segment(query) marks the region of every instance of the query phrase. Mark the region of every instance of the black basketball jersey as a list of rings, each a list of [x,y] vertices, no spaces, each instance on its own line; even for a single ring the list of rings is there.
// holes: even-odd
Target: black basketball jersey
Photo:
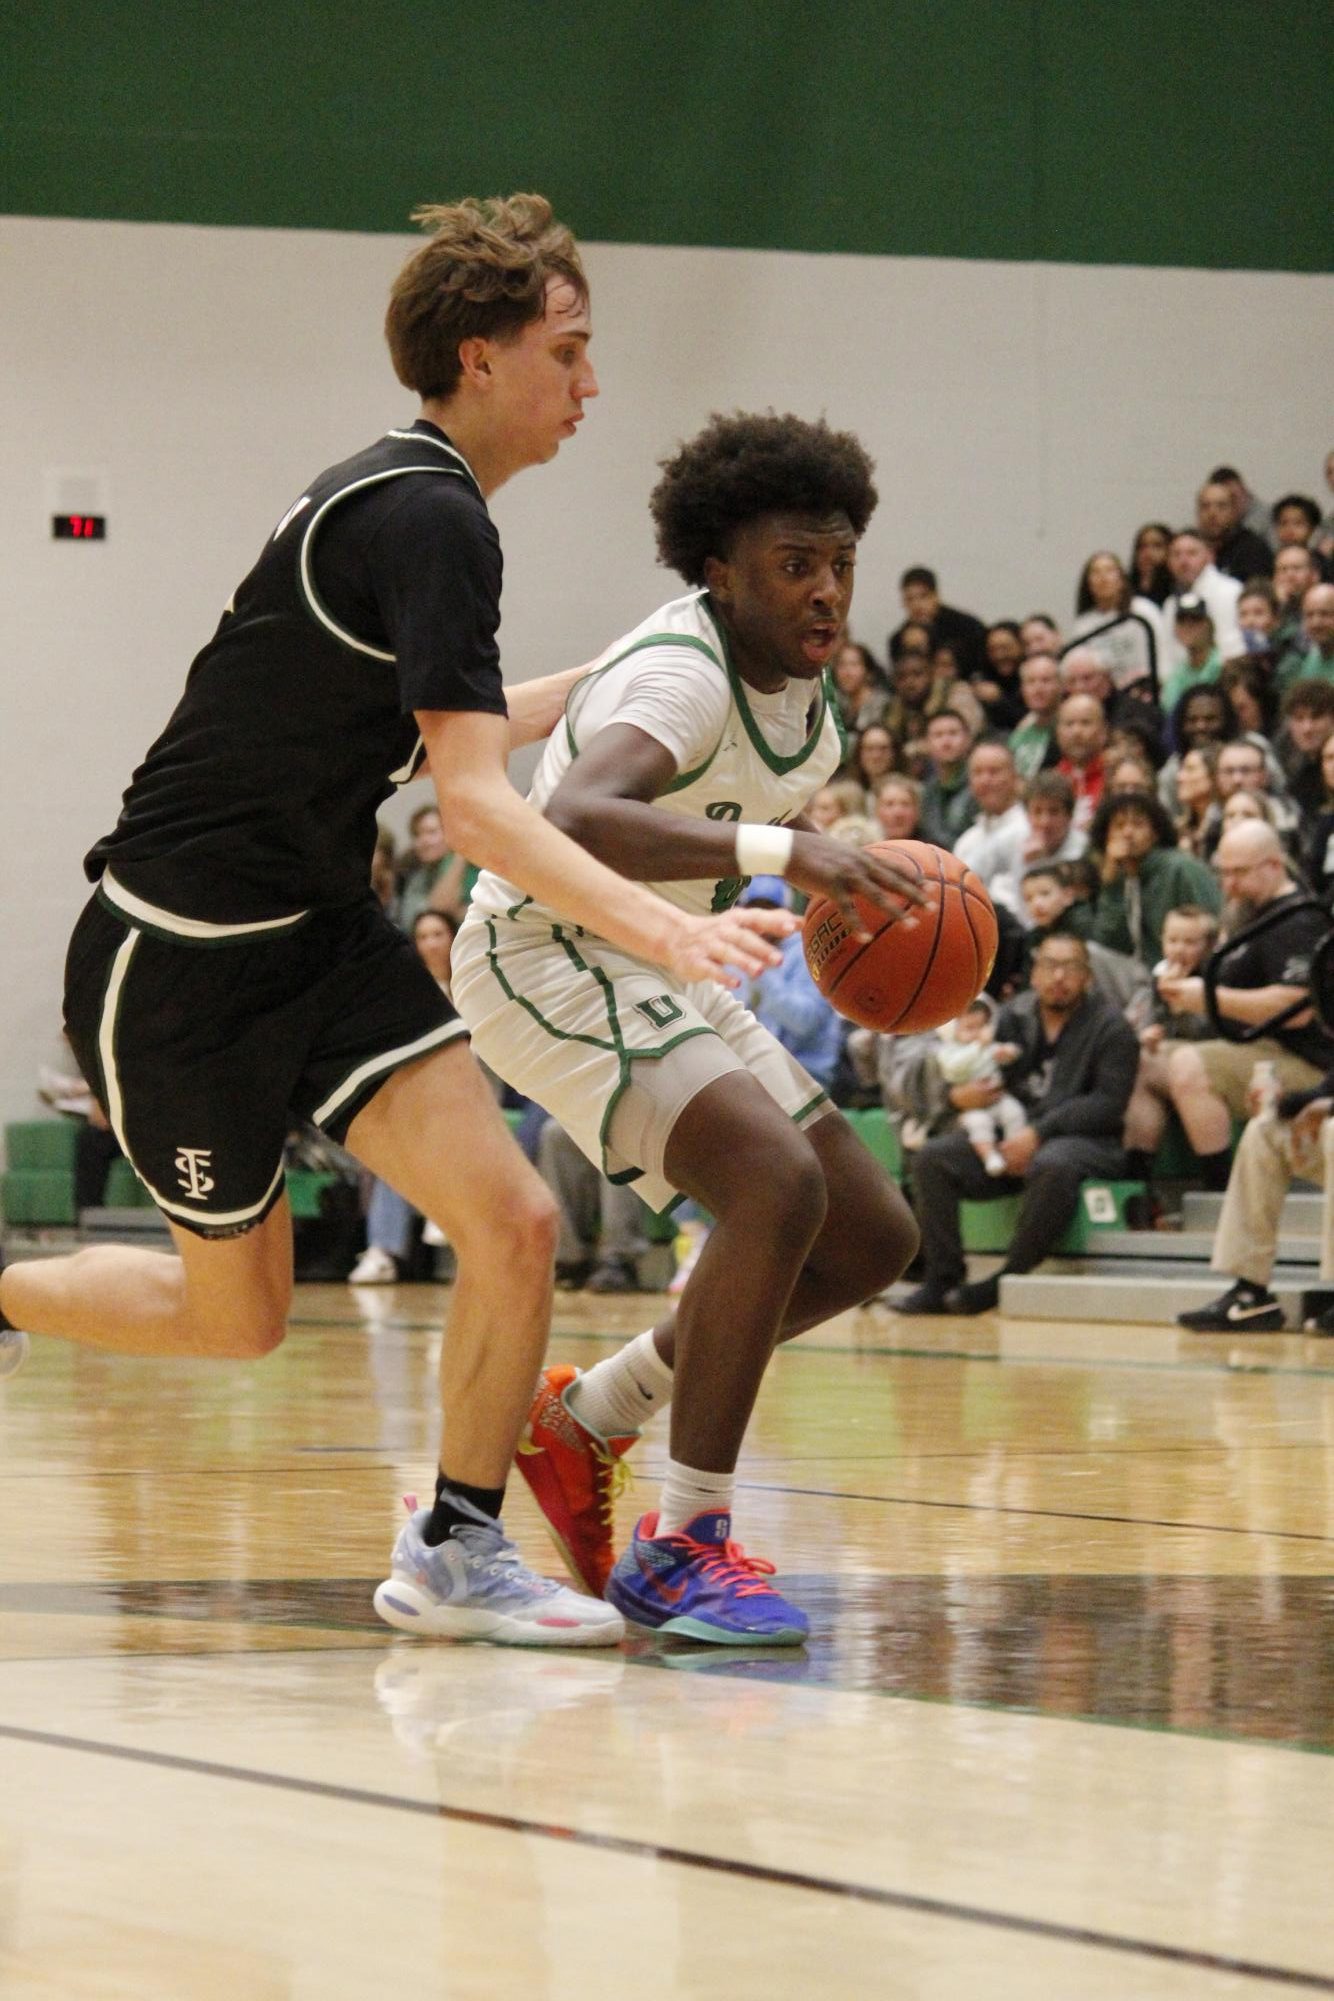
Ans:
[[[366,895],[380,803],[422,763],[414,709],[506,712],[496,640],[501,582],[500,543],[471,470],[441,431],[422,420],[319,475],[285,514],[190,670],[181,703],[128,786],[117,827],[93,847],[84,865],[91,881],[110,871],[123,898],[191,926],[264,924]]]

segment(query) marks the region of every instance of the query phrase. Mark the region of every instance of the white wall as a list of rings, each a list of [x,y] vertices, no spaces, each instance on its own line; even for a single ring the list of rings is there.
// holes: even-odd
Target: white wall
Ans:
[[[716,408],[788,408],[857,429],[878,461],[882,503],[864,544],[854,628],[879,650],[897,614],[895,576],[911,560],[935,564],[947,597],[992,618],[1041,606],[1067,612],[1077,566],[1094,546],[1124,547],[1140,519],[1185,517],[1197,478],[1219,458],[1239,463],[1259,492],[1319,487],[1334,327],[1331,280],[1302,276],[805,256],[594,245],[588,251],[603,397],[556,465],[524,476],[494,503],[506,551],[504,653],[512,679],[585,658],[675,588],[654,563],[645,502],[657,458]],[[176,699],[186,667],[273,523],[312,473],[413,412],[389,371],[378,331],[388,282],[410,245],[405,238],[12,219],[0,221],[0,603],[0,910],[0,1119],[31,1115],[37,1064],[56,1059],[63,943],[84,896],[79,859],[115,815],[122,786]],[[110,527],[103,546],[50,541],[46,476],[54,468],[104,472]]]

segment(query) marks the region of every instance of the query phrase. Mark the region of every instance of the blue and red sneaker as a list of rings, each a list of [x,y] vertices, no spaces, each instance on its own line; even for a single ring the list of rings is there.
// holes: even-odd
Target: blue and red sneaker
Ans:
[[[801,1645],[809,1636],[809,1619],[768,1584],[775,1565],[750,1556],[730,1538],[731,1518],[726,1512],[697,1515],[681,1532],[658,1537],[656,1512],[641,1517],[628,1548],[614,1567],[605,1592],[606,1599],[627,1618],[655,1630],[722,1644]]]

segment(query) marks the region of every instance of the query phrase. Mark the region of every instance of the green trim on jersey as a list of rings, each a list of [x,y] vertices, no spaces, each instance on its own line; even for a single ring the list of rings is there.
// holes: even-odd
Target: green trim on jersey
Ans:
[[[724,663],[706,642],[692,635],[669,633],[657,633],[644,636],[580,680],[567,698],[564,716],[567,745],[572,761],[581,753],[574,732],[573,723],[577,718],[575,706],[581,694],[586,694],[594,682],[639,651],[658,646],[682,646],[698,651],[726,672]],[[702,775],[717,754],[716,744],[712,753],[695,771],[678,776],[667,789],[676,789]]]
[[[773,751],[751,712],[744,682],[735,665],[724,627],[708,603],[705,593],[706,607],[719,635],[734,702],[752,747],[771,771],[778,775],[785,775],[809,760],[819,745],[828,705],[825,672],[818,679],[819,701],[811,731],[801,749],[790,757],[783,758]]]
[[[602,968],[588,965],[560,924],[550,926],[552,941],[561,947],[577,972],[587,975],[599,987],[607,1015],[609,1038],[562,1030],[548,1020],[534,1003],[514,989],[501,967],[495,918],[485,919],[488,936],[487,963],[506,998],[515,1002],[553,1039],[592,1047],[617,1058],[618,1080],[609,1097],[599,1129],[602,1173],[613,1184],[624,1185],[642,1177],[644,1169],[633,1167],[612,1173],[607,1160],[608,1133],[616,1108],[632,1080],[632,1065],[637,1061],[658,1061],[685,1041],[704,1035],[717,1036],[718,1031],[707,1023],[691,1027],[653,1048],[627,1048],[620,1024],[612,982]]]

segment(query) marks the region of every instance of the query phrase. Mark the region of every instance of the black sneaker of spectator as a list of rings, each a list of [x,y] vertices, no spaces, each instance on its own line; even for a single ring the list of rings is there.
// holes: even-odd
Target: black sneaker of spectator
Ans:
[[[1281,1331],[1284,1326],[1283,1311],[1277,1299],[1267,1288],[1240,1279],[1219,1298],[1203,1307],[1179,1314],[1176,1323],[1191,1332],[1262,1332]]]
[[[907,1315],[946,1315],[954,1310],[952,1302],[957,1295],[943,1290],[927,1281],[899,1301],[891,1302],[895,1311]]]
[[[585,1289],[591,1293],[604,1294],[617,1294],[632,1293],[640,1291],[637,1269],[631,1261],[617,1259],[599,1263],[588,1278]]]

